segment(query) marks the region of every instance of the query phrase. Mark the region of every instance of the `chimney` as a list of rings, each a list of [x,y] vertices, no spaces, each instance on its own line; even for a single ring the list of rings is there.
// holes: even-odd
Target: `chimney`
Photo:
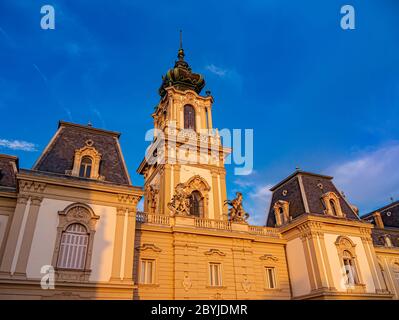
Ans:
[[[384,228],[384,224],[382,219],[381,216],[380,212],[377,211],[373,213],[373,216],[377,227],[382,229]]]

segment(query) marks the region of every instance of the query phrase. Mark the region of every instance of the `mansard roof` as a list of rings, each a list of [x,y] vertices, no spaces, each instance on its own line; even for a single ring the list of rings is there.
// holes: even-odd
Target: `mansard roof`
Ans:
[[[371,212],[363,216],[362,215],[362,219],[370,222],[374,224],[376,224],[375,223],[373,216],[374,212],[379,212],[380,214],[385,227],[390,228],[399,228],[399,201],[395,201],[378,209]]]
[[[359,220],[358,216],[342,194],[338,190],[332,181],[334,177],[298,170],[295,171],[295,172],[275,185],[270,189],[273,193],[269,212],[267,220],[267,226],[274,227],[276,223],[273,206],[276,202],[280,200],[289,202],[289,216],[293,219],[304,214],[324,214],[325,208],[321,197],[328,192],[334,192],[339,198],[339,200],[342,211],[347,219]]]
[[[17,186],[16,174],[19,168],[19,162],[17,157],[9,155],[1,154],[0,155],[0,188],[11,188],[15,189]]]
[[[120,185],[131,185],[130,179],[121,150],[119,142],[120,133],[94,128],[90,125],[82,125],[60,121],[57,131],[39,158],[33,166],[32,170],[37,171],[65,175],[67,171],[72,170],[74,162],[75,149],[76,150],[86,146],[87,141],[91,140],[93,147],[102,155],[99,170],[99,174],[104,176],[104,181]]]

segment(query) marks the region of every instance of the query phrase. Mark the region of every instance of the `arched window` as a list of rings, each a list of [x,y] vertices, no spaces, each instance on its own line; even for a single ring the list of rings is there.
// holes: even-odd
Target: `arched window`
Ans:
[[[75,223],[68,226],[66,230],[62,234],[58,258],[57,263],[57,267],[63,269],[72,269],[81,270],[85,269],[86,260],[89,237],[86,227],[79,223]]]
[[[349,285],[354,285],[359,283],[357,275],[355,263],[353,258],[350,252],[346,250],[343,253],[343,262],[345,270],[346,278],[346,284]]]
[[[196,130],[195,121],[195,111],[193,106],[189,105],[185,105],[184,108],[184,129],[190,129],[195,131]]]
[[[201,195],[200,192],[196,191],[194,191],[191,193],[190,204],[190,214],[194,216],[201,217],[203,217],[203,200]]]
[[[88,156],[84,156],[81,161],[79,175],[81,177],[89,178],[91,177],[92,163],[92,159]]]
[[[282,223],[285,222],[284,210],[283,207],[279,207],[278,209],[280,217],[280,220]]]
[[[331,199],[330,198],[329,203],[330,201],[331,213],[335,216],[339,215],[337,214],[337,210],[335,205],[335,201]]]

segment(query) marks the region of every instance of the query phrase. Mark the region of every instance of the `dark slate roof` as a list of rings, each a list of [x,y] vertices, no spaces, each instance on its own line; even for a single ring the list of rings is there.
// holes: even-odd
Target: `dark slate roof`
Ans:
[[[74,158],[75,150],[84,147],[89,139],[94,142],[93,146],[102,156],[100,166],[99,174],[105,177],[105,181],[120,185],[131,185],[130,179],[126,168],[120,148],[119,141],[120,133],[116,132],[97,129],[90,126],[86,126],[60,121],[58,129],[56,133],[31,170],[65,175],[66,170],[72,170]]]
[[[332,182],[333,177],[298,170],[283,180],[270,189],[273,193],[267,221],[267,226],[275,227],[275,217],[273,207],[274,203],[280,200],[287,201],[290,203],[289,210],[289,214],[292,219],[304,214],[324,214],[325,209],[321,198],[324,193],[333,192],[339,196],[341,208],[347,219],[359,219]],[[308,212],[305,207],[305,201],[306,200],[309,208]],[[303,190],[301,190],[300,183],[300,178],[302,181]],[[287,190],[286,195],[282,195],[284,190]],[[321,184],[322,188],[319,187]]]
[[[12,188],[16,188],[17,186],[16,174],[15,170],[19,170],[18,163],[18,159],[17,157],[8,155],[0,154],[0,187]]]
[[[399,231],[397,228],[396,230],[392,229],[385,228],[385,229],[374,228],[373,230],[372,228],[372,234],[373,244],[377,246],[385,246],[385,239],[383,239],[387,236],[389,237],[394,247],[399,247]]]
[[[372,212],[363,216],[362,215],[362,219],[370,222],[374,224],[376,224],[374,220],[373,215],[376,211],[380,212],[381,216],[382,219],[385,227],[392,228],[399,228],[399,201],[396,201]]]

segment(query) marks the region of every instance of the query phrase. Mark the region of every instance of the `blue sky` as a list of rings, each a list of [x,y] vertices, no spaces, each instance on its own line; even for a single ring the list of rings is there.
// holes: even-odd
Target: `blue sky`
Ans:
[[[134,173],[148,144],[144,140],[145,131],[152,127],[151,112],[159,100],[157,92],[162,76],[174,63],[178,47],[178,30],[183,29],[186,59],[195,71],[203,74],[215,99],[213,115],[214,126],[220,128],[254,128],[254,172],[248,176],[233,176],[233,165],[228,166],[228,190],[230,197],[236,189],[244,191],[247,207],[256,223],[264,222],[269,199],[268,188],[294,171],[297,166],[305,170],[333,175],[339,188],[345,191],[349,201],[357,205],[363,213],[389,202],[390,197],[399,198],[399,125],[399,4],[396,0],[340,1],[297,1],[279,0],[218,2],[214,1],[151,1],[117,0],[111,1],[1,0],[0,7],[0,152],[19,156],[21,167],[30,168],[56,130],[58,120],[70,121],[122,132],[121,144],[133,182],[141,186],[143,179]],[[356,29],[343,31],[340,27],[340,7],[345,4],[352,4],[356,11]],[[46,4],[54,5],[56,12],[56,30],[40,29],[40,7]]]

